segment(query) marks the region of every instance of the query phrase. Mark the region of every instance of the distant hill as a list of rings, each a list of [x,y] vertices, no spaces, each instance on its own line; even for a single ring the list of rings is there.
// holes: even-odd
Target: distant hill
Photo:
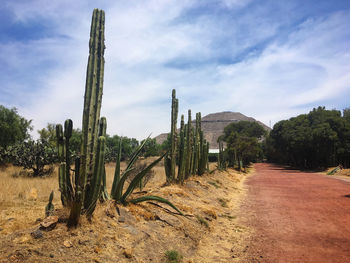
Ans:
[[[238,112],[234,112],[224,111],[226,112],[213,113],[202,117],[202,131],[203,129],[205,139],[210,143],[210,149],[217,149],[218,145],[217,140],[219,136],[223,134],[223,131],[226,126],[233,122],[244,121],[258,122],[260,124],[267,130],[270,130],[270,128],[261,122],[256,120],[252,117],[248,117]],[[166,140],[168,133],[163,133],[155,137],[156,141],[160,144]],[[195,125],[195,121],[195,120],[191,122]]]

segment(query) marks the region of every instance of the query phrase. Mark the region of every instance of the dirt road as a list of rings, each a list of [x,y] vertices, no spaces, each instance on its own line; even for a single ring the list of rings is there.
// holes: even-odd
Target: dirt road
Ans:
[[[296,170],[288,170],[281,167],[269,164],[255,164],[256,173],[246,180],[247,196],[241,207],[241,211],[244,215],[242,221],[246,225],[252,227],[254,232],[246,249],[244,262],[337,262],[341,263],[350,262],[350,182],[334,179],[321,174],[300,172]]]

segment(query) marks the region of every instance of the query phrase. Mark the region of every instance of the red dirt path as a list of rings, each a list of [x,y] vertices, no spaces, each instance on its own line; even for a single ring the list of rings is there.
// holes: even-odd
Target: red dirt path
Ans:
[[[255,232],[251,238],[250,243],[246,250],[247,258],[243,261],[252,262],[339,262],[343,263],[350,262],[350,183],[345,181],[337,180],[318,173],[307,173],[296,170],[287,170],[282,167],[270,164],[255,164],[256,173],[246,180],[247,191],[247,199],[242,203],[241,211],[245,216],[243,223],[253,228]]]

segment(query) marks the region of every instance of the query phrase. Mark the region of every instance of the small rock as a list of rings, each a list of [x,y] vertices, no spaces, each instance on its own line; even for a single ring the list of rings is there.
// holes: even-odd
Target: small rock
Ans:
[[[136,220],[134,216],[124,207],[120,207],[119,210],[119,215],[118,222],[124,222],[122,223],[132,224],[136,223]]]
[[[52,254],[49,255],[50,258],[54,258],[54,255]]]
[[[63,243],[63,245],[67,248],[69,248],[73,246],[72,242],[69,240],[65,240]]]
[[[42,220],[42,218],[37,218],[35,222],[36,223],[40,223]]]
[[[43,230],[48,231],[53,230],[56,226],[58,221],[58,217],[56,216],[50,216],[46,218],[40,223],[40,229]]]
[[[31,231],[31,235],[34,239],[38,239],[43,237],[43,234],[41,230],[39,229],[34,230],[32,233]]]
[[[130,248],[126,248],[125,250],[124,248],[123,255],[127,258],[132,258],[132,254],[133,250]]]

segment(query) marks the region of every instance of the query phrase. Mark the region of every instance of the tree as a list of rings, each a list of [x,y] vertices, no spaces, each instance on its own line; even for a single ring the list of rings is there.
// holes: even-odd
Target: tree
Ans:
[[[122,140],[122,144],[121,161],[124,161],[129,158],[139,145],[139,142],[134,138],[129,138],[125,136],[121,136],[115,135],[111,136],[107,135],[106,138],[106,161],[108,162],[117,160],[116,159],[119,147],[119,140]]]
[[[286,120],[281,121],[275,124],[266,141],[266,151],[269,161],[305,168],[318,168],[331,166],[341,164],[346,167],[349,167],[350,153],[350,121],[348,121],[348,112],[345,108],[343,116],[341,116],[341,112],[336,110],[326,110],[325,107],[319,107],[314,109],[307,114],[302,114],[296,117]]]
[[[36,141],[31,140],[9,147],[9,157],[11,161],[14,165],[23,167],[24,169],[28,169],[33,171],[32,175],[35,177],[39,176],[43,176],[53,171],[53,168],[45,169],[45,166],[55,163],[57,160],[57,155],[55,149],[46,141],[38,140]]]
[[[159,156],[161,151],[161,145],[157,144],[156,140],[154,137],[153,139],[149,138],[148,141],[146,138],[146,141],[141,153],[142,156],[146,157],[155,156]],[[142,144],[145,140],[142,140],[141,143]]]
[[[53,148],[57,147],[56,130],[56,124],[52,123],[48,123],[46,127],[40,130],[38,130],[39,136],[40,134],[40,139],[43,141],[47,141]]]
[[[241,168],[241,164],[245,167],[251,162],[256,161],[260,156],[261,158],[262,147],[258,140],[259,139],[266,135],[265,129],[259,124],[256,122],[240,121],[238,122],[232,123],[224,128],[224,135],[219,139],[226,142],[226,146],[225,155],[229,166],[234,167],[235,165]]]
[[[30,138],[29,131],[32,131],[31,120],[27,120],[23,117],[19,115],[16,108],[9,109],[1,105],[0,106],[0,147],[6,148],[11,145],[13,145],[17,143],[21,143]]]

